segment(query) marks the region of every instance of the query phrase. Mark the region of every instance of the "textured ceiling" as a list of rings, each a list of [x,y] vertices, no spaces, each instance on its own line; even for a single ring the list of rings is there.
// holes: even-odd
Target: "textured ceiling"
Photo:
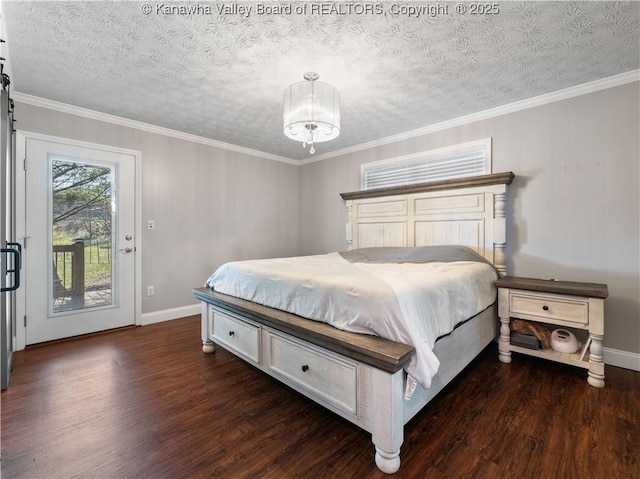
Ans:
[[[2,4],[15,91],[188,133],[293,159],[308,158],[308,150],[284,136],[282,129],[282,96],[284,88],[310,70],[340,90],[342,125],[339,139],[315,145],[318,155],[640,68],[640,6],[639,2],[499,2],[493,14],[471,14],[472,4],[466,4],[466,13],[456,11],[456,2],[355,2],[334,4],[327,2],[205,2],[55,2],[3,0]],[[425,11],[418,17],[398,8],[426,6],[439,7],[439,11]],[[258,11],[260,5],[278,6],[286,10],[279,14]],[[180,14],[173,6],[191,7],[195,14]],[[295,14],[296,7],[307,11]]]

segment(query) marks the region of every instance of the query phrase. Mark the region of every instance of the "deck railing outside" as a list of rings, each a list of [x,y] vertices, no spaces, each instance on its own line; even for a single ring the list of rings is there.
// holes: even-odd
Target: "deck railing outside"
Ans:
[[[53,294],[54,304],[57,299],[62,298],[70,298],[70,304],[65,304],[64,309],[76,309],[84,307],[85,289],[85,254],[84,256],[85,245],[83,240],[76,240],[73,244],[63,245],[53,245],[53,283],[54,281]]]

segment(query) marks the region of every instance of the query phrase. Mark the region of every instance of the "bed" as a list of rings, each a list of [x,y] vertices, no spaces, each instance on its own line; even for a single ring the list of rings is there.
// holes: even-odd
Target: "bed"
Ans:
[[[201,333],[204,353],[212,353],[217,344],[372,434],[377,468],[390,475],[399,469],[404,426],[496,337],[498,325],[494,279],[506,273],[506,193],[514,175],[508,172],[496,174],[401,187],[343,193],[348,215],[347,234],[348,251],[290,259],[276,259],[231,263],[216,270],[205,287],[193,289],[202,306]],[[417,337],[412,333],[415,321],[400,326],[382,321],[392,316],[419,316],[424,313],[414,294],[403,296],[409,277],[421,278],[424,269],[435,268],[444,276],[461,266],[476,269],[484,299],[469,301],[477,309],[457,312],[447,329],[433,328],[428,338]],[[320,289],[322,270],[342,281]],[[361,309],[364,321],[344,321],[351,311]],[[449,257],[451,249],[461,251],[464,259],[448,258],[443,262],[439,260],[441,252]],[[425,251],[436,252],[435,259],[412,261]],[[386,296],[390,289],[396,294],[398,304],[389,307]],[[253,278],[263,273],[271,282],[267,289]],[[456,290],[452,298],[467,298],[472,294]],[[450,276],[447,284],[451,287],[464,281]],[[372,314],[379,314],[381,326],[368,320]],[[322,299],[310,299],[317,289],[324,291]],[[289,277],[303,276],[299,284],[289,284]],[[454,317],[435,308],[430,315]],[[320,309],[329,321],[313,316]],[[350,295],[365,303],[348,303]],[[288,298],[284,303],[270,300],[280,296]],[[349,279],[354,272],[359,275],[356,280]],[[478,255],[477,261],[465,255]],[[400,259],[388,263],[388,257]],[[464,272],[462,278],[473,274]]]

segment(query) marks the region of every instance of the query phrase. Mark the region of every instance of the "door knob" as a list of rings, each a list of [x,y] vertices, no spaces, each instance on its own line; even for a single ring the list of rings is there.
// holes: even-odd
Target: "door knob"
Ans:
[[[119,249],[120,252],[129,253],[133,251],[134,250],[130,247],[127,247],[123,249]]]

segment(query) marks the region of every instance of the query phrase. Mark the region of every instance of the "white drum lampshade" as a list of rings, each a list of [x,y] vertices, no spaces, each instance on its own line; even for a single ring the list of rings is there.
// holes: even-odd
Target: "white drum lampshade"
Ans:
[[[340,118],[339,93],[333,86],[316,80],[320,77],[317,73],[309,72],[304,75],[305,81],[293,83],[284,90],[284,105],[283,126],[285,135],[294,140],[302,142],[304,148],[309,143],[311,155],[315,152],[314,143],[325,142],[338,137],[340,130]]]

